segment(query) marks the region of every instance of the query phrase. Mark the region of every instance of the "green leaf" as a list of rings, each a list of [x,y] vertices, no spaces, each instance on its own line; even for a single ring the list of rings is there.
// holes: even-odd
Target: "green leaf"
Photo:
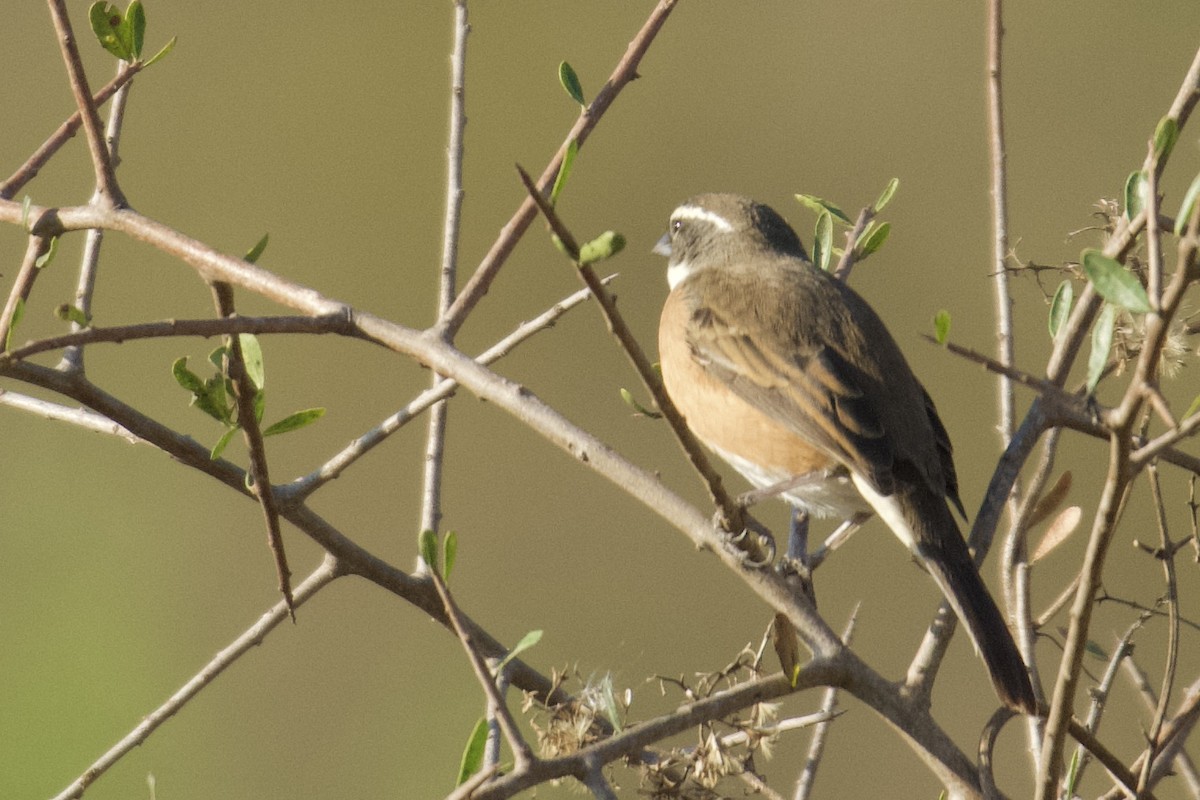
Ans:
[[[224,370],[224,364],[228,349],[225,345],[220,345],[209,354],[208,359],[217,369]]]
[[[1064,784],[1064,796],[1068,797],[1072,797],[1076,796],[1076,788],[1080,763],[1081,748],[1075,748],[1070,762],[1067,775]]]
[[[541,639],[543,634],[543,630],[533,630],[526,634],[508,654],[500,661],[495,670],[497,674],[512,660],[520,653],[536,645]]]
[[[257,389],[262,390],[265,386],[265,368],[261,346],[256,336],[248,333],[241,333],[238,337],[243,360],[247,374]]]
[[[264,437],[276,435],[306,427],[322,417],[325,413],[325,408],[318,407],[295,412],[265,429],[262,433]]]
[[[1108,362],[1108,356],[1111,348],[1116,307],[1110,303],[1105,303],[1095,321],[1092,333],[1091,348],[1088,361],[1087,376],[1087,389],[1089,393],[1094,392]]]
[[[1179,128],[1176,120],[1168,116],[1164,116],[1157,125],[1154,136],[1154,149],[1155,157],[1161,161],[1169,157],[1178,138]]]
[[[144,41],[146,22],[143,6],[140,0],[133,0],[127,8],[125,16],[125,25],[129,28],[132,52],[135,59],[140,59]]]
[[[1193,180],[1186,192],[1175,222],[1174,230],[1175,236],[1182,236],[1193,213],[1198,199],[1200,196],[1200,173]]]
[[[456,532],[452,530],[445,535],[443,542],[443,558],[445,566],[445,579],[448,581],[456,561],[458,544],[458,540]]]
[[[463,752],[455,786],[461,785],[482,768],[489,728],[486,718],[480,718],[471,733]]]
[[[95,2],[89,9],[89,20],[93,31],[102,47],[118,58],[127,61],[133,60],[132,43],[132,36],[128,25],[115,5],[104,2]]]
[[[213,447],[210,453],[210,460],[214,461],[219,459],[229,444],[236,433],[241,430],[241,426],[234,426],[228,428]]]
[[[662,417],[661,413],[653,411],[640,404],[630,391],[622,387],[619,390],[620,395],[625,404],[629,406],[639,415],[654,419],[658,419]]]
[[[179,385],[183,388],[195,394],[203,393],[204,387],[204,383],[197,375],[187,368],[188,357],[184,356],[175,360],[172,365],[172,374]]]
[[[814,230],[813,257],[814,266],[823,271],[828,272],[830,268],[832,247],[832,231],[833,227],[832,216],[829,211],[822,209],[818,216]]]
[[[1151,309],[1146,291],[1138,279],[1120,263],[1097,250],[1089,249],[1083,252],[1081,260],[1082,267],[1088,279],[1095,287],[1100,296],[1116,306],[1137,313],[1148,313]]]
[[[575,159],[578,152],[578,143],[576,139],[572,138],[569,142],[550,194],[549,203],[553,208],[556,204],[559,196],[570,174]]]
[[[1145,172],[1140,170],[1131,173],[1128,177],[1124,189],[1125,215],[1127,219],[1132,220],[1142,211],[1145,205],[1148,188],[1148,180]]]
[[[891,224],[886,222],[876,227],[872,224],[860,237],[859,241],[856,245],[859,259],[864,259],[879,250],[886,241],[890,233]]]
[[[234,425],[233,412],[229,400],[229,393],[224,375],[219,374],[211,377],[205,381],[201,392],[195,395],[194,404],[202,411],[222,423],[228,425]]]
[[[577,75],[574,70],[568,62],[564,61],[559,64],[559,76],[560,82],[570,97],[582,106],[586,105],[581,85]]]
[[[587,265],[610,258],[620,252],[626,244],[625,238],[619,233],[612,231],[606,231],[591,241],[586,243],[580,247],[580,254],[579,261],[580,265]]]
[[[877,214],[883,210],[885,206],[889,203],[898,187],[898,178],[892,178],[887,185],[879,197],[875,202],[873,206],[873,211]]]
[[[947,310],[941,309],[936,314],[934,319],[935,331],[935,339],[940,344],[944,344],[947,340],[951,323],[951,316]]]
[[[827,211],[834,217],[839,220],[848,225],[852,225],[852,222],[841,209],[831,202],[812,195],[802,194],[796,194],[795,197],[799,202],[818,214],[822,211]]]
[[[177,43],[177,37],[172,37],[164,47],[160,49],[157,53],[144,63],[143,69],[147,68],[158,61],[163,58],[171,52]]]
[[[1198,395],[1189,406],[1182,418],[1185,420],[1200,410],[1200,395]]]
[[[1063,280],[1057,289],[1052,300],[1048,322],[1049,332],[1052,339],[1056,337],[1062,325],[1067,319],[1073,303],[1073,283],[1069,280]]]
[[[68,304],[61,304],[55,309],[55,313],[58,318],[64,321],[73,322],[82,327],[86,328],[90,324],[90,320],[82,310],[75,306]]]
[[[14,307],[14,311],[4,345],[6,351],[12,349],[13,337],[17,327],[24,315],[25,307],[25,302],[24,298],[18,297]]]
[[[50,263],[56,255],[58,247],[59,237],[55,236],[51,238],[46,252],[35,259],[35,268],[40,269],[44,267]]]
[[[435,573],[438,573],[437,546],[437,534],[432,530],[426,529],[421,532],[419,538],[419,551],[422,559],[430,570]]]
[[[269,233],[265,233],[261,239],[244,255],[244,260],[250,263],[256,263],[268,245],[269,239]]]

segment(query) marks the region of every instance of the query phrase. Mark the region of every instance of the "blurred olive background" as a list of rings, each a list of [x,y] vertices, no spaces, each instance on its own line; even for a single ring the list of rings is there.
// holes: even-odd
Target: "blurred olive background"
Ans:
[[[966,505],[977,505],[998,451],[991,377],[919,338],[942,307],[953,315],[952,339],[986,351],[993,347],[981,2],[681,3],[618,101],[585,146],[559,209],[580,236],[618,229],[630,245],[611,265],[623,310],[650,348],[665,287],[662,261],[648,252],[677,202],[699,191],[741,191],[774,205],[810,239],[812,219],[790,196],[807,191],[856,210],[898,176],[891,241],[852,281],[876,305],[934,395],[955,443]],[[443,208],[452,4],[363,2],[340,7],[149,1],[148,52],[177,34],[176,51],[135,80],[122,142],[120,180],[135,208],[225,251],[240,254],[269,231],[264,267],[362,308],[417,327],[432,322]],[[154,451],[0,407],[5,454],[0,476],[0,798],[39,798],[60,790],[277,600],[257,507]],[[633,719],[673,707],[681,698],[652,679],[720,669],[761,636],[770,615],[737,581],[658,518],[488,404],[461,393],[450,418],[444,525],[462,540],[454,585],[464,609],[505,642],[545,629],[529,660],[540,669],[605,675],[634,692]],[[417,611],[362,581],[346,579],[319,595],[88,791],[90,799],[146,797],[152,773],[160,800],[219,797],[439,797],[450,789],[463,744],[484,703],[457,641]],[[1200,8],[1191,0],[1131,2],[1008,3],[1005,76],[1013,244],[1020,259],[1055,265],[1098,241],[1086,228],[1098,198],[1116,196],[1174,95],[1196,49]],[[651,9],[650,3],[476,2],[470,8],[462,275],[469,274],[522,198],[514,161],[539,174],[578,112],[557,83],[557,63],[570,60],[591,98]],[[299,337],[266,340],[269,422],[298,408],[328,407],[319,425],[269,442],[276,481],[304,474],[426,386],[426,372],[364,343]],[[592,306],[583,306],[497,366],[699,503],[705,496],[662,424],[634,417],[617,392],[637,383]],[[887,675],[900,675],[937,601],[936,590],[882,526],[872,523],[817,575],[821,611],[838,628],[860,602],[856,646]],[[414,563],[424,420],[376,450],[313,499],[317,510],[371,551],[407,569]],[[0,170],[13,170],[74,108],[46,8],[28,1],[6,12]],[[110,234],[94,310],[99,325],[212,314],[208,290],[189,268]],[[848,698],[818,782],[818,796],[873,796],[887,774],[890,796],[936,797],[939,786],[873,714]],[[181,354],[199,366],[215,342],[184,340],[91,348],[88,371],[104,388],[210,445],[220,428],[188,406],[168,367]],[[536,224],[458,339],[472,353],[578,288],[576,276]],[[959,636],[937,688],[935,708],[967,751],[993,702],[982,666]],[[1161,569],[1129,547],[1133,537],[1156,541],[1143,482],[1115,542],[1105,584],[1114,594],[1150,605],[1161,592]],[[71,296],[81,236],[70,237],[38,283],[18,340],[62,330],[50,311]],[[1046,299],[1059,277],[1014,279],[1020,364],[1038,372],[1047,352]],[[40,204],[81,204],[92,190],[83,139],[72,142],[26,191]],[[1106,446],[1069,437],[1058,466],[1076,471],[1075,501],[1090,525]],[[1138,752],[1149,717],[1120,681],[1103,738],[1126,759]],[[1186,128],[1163,186],[1171,212],[1200,163],[1195,128]],[[1080,535],[1037,569],[1037,607],[1055,595],[1083,550]],[[70,3],[93,88],[110,78],[115,64],[86,31],[86,2]],[[808,735],[790,735],[763,767],[775,788],[788,793]],[[1186,475],[1163,470],[1175,537],[1186,535]],[[1158,685],[1165,627],[1152,621],[1137,655]],[[1093,629],[1106,648],[1135,614],[1105,604]],[[319,551],[291,530],[286,539],[297,581],[319,562]],[[21,260],[23,236],[0,227],[5,292]],[[1020,736],[1002,737],[1001,770],[1024,776]],[[1190,563],[1181,570],[1183,611],[1195,615],[1200,584]],[[1183,682],[1199,665],[1195,631],[1183,631]],[[1170,391],[1184,407],[1197,390],[1192,366]],[[788,699],[780,714],[808,713],[818,701],[814,694]],[[635,797],[636,774],[617,770],[622,796]],[[244,313],[278,310],[241,293]],[[762,515],[782,527],[786,510],[778,503]],[[579,796],[573,789],[544,787],[539,797]],[[1044,642],[1043,669],[1053,667],[1058,647]]]

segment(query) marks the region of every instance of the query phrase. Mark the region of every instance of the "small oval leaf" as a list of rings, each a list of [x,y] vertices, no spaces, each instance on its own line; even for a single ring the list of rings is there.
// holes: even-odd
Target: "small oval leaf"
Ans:
[[[456,532],[452,530],[445,535],[443,542],[443,555],[445,578],[448,581],[456,561],[458,545],[458,538]]]
[[[486,718],[480,718],[470,735],[464,749],[461,759],[456,785],[461,785],[482,768],[489,728]]]
[[[1082,518],[1082,509],[1078,506],[1069,506],[1061,511],[1050,525],[1029,560],[1031,565],[1038,562],[1068,539],[1071,534],[1078,526]]]
[[[892,178],[874,204],[873,209],[875,213],[879,213],[889,203],[898,187],[898,178]]]
[[[1093,327],[1087,374],[1087,390],[1089,394],[1094,392],[1107,364],[1109,354],[1111,347],[1116,307],[1110,303],[1105,303],[1098,315]]]
[[[579,265],[587,265],[610,258],[620,252],[626,244],[625,238],[619,233],[612,231],[607,231],[580,247]]]
[[[177,41],[177,37],[172,37],[162,49],[144,63],[143,69],[152,65],[169,54],[174,47]]]
[[[543,630],[534,630],[527,633],[499,663],[495,669],[497,674],[512,660],[517,657],[520,653],[536,645],[541,639],[543,634]]]
[[[559,64],[559,76],[560,82],[570,97],[582,106],[586,105],[581,84],[575,71],[568,62],[564,61]]]
[[[256,263],[265,250],[269,242],[269,233],[265,233],[260,239],[244,256],[244,260],[250,263]]]
[[[1175,222],[1174,230],[1175,236],[1182,236],[1194,211],[1197,201],[1200,196],[1200,173],[1193,180],[1186,192]]]
[[[40,269],[44,267],[50,263],[56,255],[58,247],[59,237],[55,236],[50,239],[48,247],[46,251],[36,258],[34,264],[35,268]]]
[[[1148,187],[1148,180],[1145,171],[1135,171],[1128,176],[1124,189],[1125,215],[1127,219],[1132,220],[1142,211],[1145,206]]]
[[[1095,287],[1100,296],[1112,304],[1135,313],[1148,313],[1151,309],[1148,297],[1145,289],[1135,275],[1118,262],[1097,250],[1090,249],[1083,252],[1081,260],[1082,267],[1088,279]]]
[[[240,426],[234,426],[227,429],[214,446],[210,452],[210,460],[215,461],[219,459],[236,433],[241,430]]]
[[[326,409],[322,407],[318,407],[295,412],[262,431],[264,437],[276,435],[296,430],[308,426],[322,417],[325,413]]]
[[[1073,283],[1069,280],[1063,280],[1057,289],[1052,300],[1049,314],[1048,325],[1050,336],[1056,338],[1059,330],[1068,317],[1073,303]]]
[[[1178,122],[1170,116],[1164,116],[1157,125],[1154,136],[1154,145],[1155,157],[1161,161],[1169,157],[1177,140],[1179,131]]]
[[[438,561],[437,534],[432,530],[426,529],[421,532],[419,536],[419,551],[422,559],[427,567],[434,573],[438,573]]]
[[[813,264],[822,271],[829,271],[831,263],[833,226],[831,213],[826,210],[822,209],[817,219],[814,232],[813,255]]]
[[[103,48],[118,58],[127,61],[132,60],[131,48],[127,35],[128,28],[122,16],[116,6],[105,2],[94,2],[89,9],[89,21],[94,34]]]
[[[869,227],[860,238],[860,244],[857,245],[859,259],[863,259],[879,250],[886,241],[890,233],[890,223],[885,222],[877,227]]]
[[[261,346],[256,336],[248,333],[238,334],[239,343],[246,372],[256,388],[262,390],[265,386],[265,366]]]
[[[935,331],[935,339],[940,344],[945,344],[948,338],[951,322],[951,316],[947,310],[943,309],[937,312],[934,319]]]
[[[823,211],[827,211],[835,218],[848,225],[852,225],[852,222],[840,208],[831,202],[812,195],[802,194],[796,194],[795,197],[799,202],[818,214]]]
[[[578,143],[576,139],[572,138],[568,144],[564,157],[557,174],[549,199],[549,204],[554,207],[561,192],[570,174],[575,159],[578,152]]]

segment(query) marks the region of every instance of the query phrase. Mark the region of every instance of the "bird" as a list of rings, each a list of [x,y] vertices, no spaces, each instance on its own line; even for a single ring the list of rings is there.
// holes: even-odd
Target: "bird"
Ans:
[[[658,336],[661,373],[667,393],[697,438],[760,489],[783,484],[782,498],[810,516],[849,520],[877,514],[925,567],[963,624],[988,670],[997,695],[1004,704],[1017,712],[1038,713],[1028,672],[1004,618],[980,576],[949,506],[965,519],[948,434],[930,398],[876,311],[846,283],[812,265],[797,234],[775,210],[742,195],[717,193],[697,195],[675,208],[654,252],[667,257],[670,290],[660,317]]]

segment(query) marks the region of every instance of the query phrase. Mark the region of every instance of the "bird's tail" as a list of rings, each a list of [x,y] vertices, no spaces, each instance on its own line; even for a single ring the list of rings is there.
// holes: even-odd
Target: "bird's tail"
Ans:
[[[917,514],[905,515],[915,526],[916,551],[964,626],[987,667],[996,691],[1002,701],[1012,709],[1029,714],[1037,714],[1037,705],[1028,672],[1003,615],[991,596],[977,570],[968,548],[947,505],[923,486],[910,493],[925,496],[911,499],[920,507]]]

